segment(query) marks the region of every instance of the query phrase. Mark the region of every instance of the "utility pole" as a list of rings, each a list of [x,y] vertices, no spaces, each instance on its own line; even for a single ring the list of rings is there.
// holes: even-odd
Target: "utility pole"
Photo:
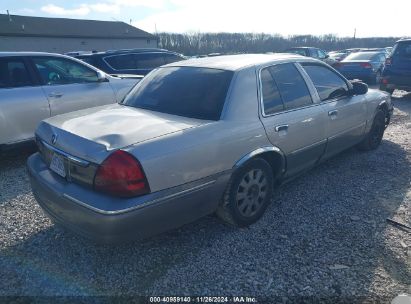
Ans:
[[[353,38],[355,41],[356,37],[356,27],[354,30],[354,34]]]

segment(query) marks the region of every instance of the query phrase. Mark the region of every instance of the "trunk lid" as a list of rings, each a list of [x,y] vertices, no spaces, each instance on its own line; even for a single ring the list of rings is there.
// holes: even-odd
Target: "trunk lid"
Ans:
[[[139,143],[173,133],[185,131],[184,130],[208,123],[208,121],[178,116],[130,107],[118,104],[110,105],[86,109],[57,116],[47,119],[40,124],[36,132],[40,138],[55,147],[75,156],[82,157],[91,161],[98,161],[105,158],[108,151],[123,148],[130,145]],[[53,142],[52,137],[57,137],[57,141]]]

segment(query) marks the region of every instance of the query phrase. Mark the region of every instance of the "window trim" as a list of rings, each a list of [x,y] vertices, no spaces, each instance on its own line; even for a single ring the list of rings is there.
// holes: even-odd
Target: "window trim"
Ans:
[[[259,67],[257,72],[258,80],[258,90],[259,108],[260,108],[259,112],[262,117],[266,118],[289,112],[296,111],[314,106],[320,105],[316,101],[318,96],[313,95],[313,92],[311,86],[307,81],[306,77],[302,74],[297,61],[288,61],[290,62],[273,63],[269,64]],[[300,107],[289,109],[286,108],[283,100],[284,110],[276,112],[277,113],[267,114],[265,113],[263,95],[261,73],[263,69],[269,68],[275,66],[282,64],[290,64],[294,65],[300,75],[305,83],[305,84],[310,95],[311,101],[312,99],[312,104]],[[280,91],[280,96],[282,96],[281,93]]]

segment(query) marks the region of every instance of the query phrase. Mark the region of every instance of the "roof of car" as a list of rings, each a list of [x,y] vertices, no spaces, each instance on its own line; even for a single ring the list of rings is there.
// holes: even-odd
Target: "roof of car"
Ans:
[[[306,46],[303,46],[299,47],[294,47],[288,48],[289,50],[292,49],[312,49],[313,48],[318,49],[315,47]]]
[[[90,57],[104,55],[111,55],[133,53],[167,53],[176,54],[175,52],[163,49],[155,48],[139,48],[135,49],[130,49],[110,50],[104,51],[84,52],[79,52],[76,54],[78,52],[71,52],[66,54],[71,55],[77,57]]]
[[[399,40],[395,43],[404,42],[410,42],[411,40],[411,38],[404,38]]]
[[[0,52],[0,57],[4,57],[19,56],[62,56],[66,57],[63,55],[54,53],[40,52]]]
[[[184,61],[180,61],[166,65],[169,67],[171,66],[180,67],[196,67],[211,68],[234,71],[253,66],[268,64],[273,62],[288,61],[308,61],[319,62],[317,60],[299,55],[278,53],[276,54],[252,54],[230,55],[211,57],[198,58],[190,59]]]

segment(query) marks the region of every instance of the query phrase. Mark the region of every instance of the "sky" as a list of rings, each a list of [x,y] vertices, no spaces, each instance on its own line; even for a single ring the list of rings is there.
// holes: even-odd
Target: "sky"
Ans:
[[[151,33],[160,32],[194,33],[199,32],[247,32],[289,35],[298,35],[311,34],[315,35],[334,34],[343,37],[352,37],[356,28],[356,37],[384,37],[393,36],[398,37],[411,36],[411,28],[408,24],[410,19],[411,5],[411,0],[314,0],[205,0],[72,0],[68,1],[52,0],[1,0],[0,7],[0,13],[5,13],[8,9],[11,14],[32,16],[73,18],[111,21],[115,20],[126,22]]]

